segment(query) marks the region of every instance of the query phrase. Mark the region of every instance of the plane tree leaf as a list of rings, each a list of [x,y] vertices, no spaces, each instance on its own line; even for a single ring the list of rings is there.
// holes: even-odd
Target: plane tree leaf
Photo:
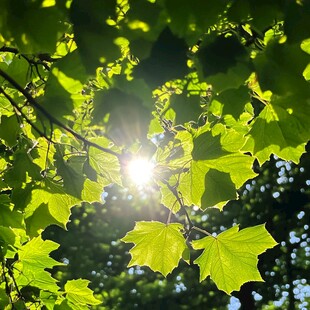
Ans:
[[[97,305],[101,303],[101,301],[100,301],[93,296],[93,292],[88,287],[88,285],[90,281],[82,279],[76,279],[78,280],[73,280],[67,281],[64,288],[67,295],[67,300],[77,306]]]
[[[42,240],[41,236],[39,236],[34,238],[20,248],[18,252],[19,260],[14,269],[17,274],[16,282],[21,286],[26,286],[28,285],[52,292],[56,292],[60,289],[56,283],[57,282],[45,268],[52,268],[56,266],[64,265],[50,257],[50,253],[58,248],[59,244],[49,240]]]
[[[236,190],[242,186],[247,180],[256,176],[252,169],[254,158],[244,154],[237,149],[232,148],[229,141],[221,134],[213,136],[212,131],[208,130],[194,136],[193,141],[192,159],[189,172],[184,174],[181,178],[186,178],[189,182],[183,182],[183,187],[181,184],[181,191],[185,196],[189,196],[189,192],[186,188],[186,183],[191,185],[191,194],[192,203],[199,206],[203,209],[213,206],[216,206],[221,209],[225,205],[227,201],[237,198]],[[240,143],[239,148],[243,145]]]
[[[276,154],[278,157],[298,163],[300,157],[305,150],[305,145],[309,138],[310,134],[308,123],[308,116],[310,112],[309,106],[305,99],[301,98],[298,96],[292,96],[285,98],[276,98],[262,110],[257,119],[253,122],[252,127],[247,136],[249,138],[243,149],[243,150],[251,152],[258,160],[261,164],[268,160],[271,154]],[[304,113],[299,113],[299,109],[301,105],[304,109]],[[295,107],[299,104],[299,108]]]
[[[143,222],[137,222],[134,229],[126,234],[127,235],[121,239],[126,243],[133,243],[135,244],[130,251],[131,257],[132,257],[127,267],[137,265],[150,267],[153,271],[158,271],[165,276],[172,272],[173,269],[177,267],[184,251],[187,248],[185,239],[182,234],[183,225],[178,223],[166,224],[154,221],[150,222],[141,221]]]
[[[223,232],[217,236],[208,236],[202,239],[193,241],[192,245],[195,250],[203,249],[203,253],[193,262],[199,266],[200,270],[200,282],[209,276],[215,283],[219,289],[229,294],[233,291],[239,290],[242,284],[251,281],[263,281],[257,267],[258,260],[257,256],[268,249],[272,248],[277,244],[265,228],[265,224],[247,228],[240,231],[237,225]]]
[[[71,214],[70,210],[74,205],[80,203],[79,199],[65,192],[64,188],[61,186],[52,182],[46,182],[32,188],[26,189],[26,197],[24,197],[25,201],[16,201],[20,209],[24,203],[25,220],[28,233],[32,236],[36,236],[41,231],[50,225],[55,224],[65,228]]]

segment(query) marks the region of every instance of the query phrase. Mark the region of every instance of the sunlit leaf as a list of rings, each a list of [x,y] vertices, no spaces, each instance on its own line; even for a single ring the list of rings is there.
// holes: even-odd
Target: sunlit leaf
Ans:
[[[43,241],[40,236],[33,239],[21,247],[18,252],[19,258],[19,262],[16,268],[16,272],[18,276],[16,280],[18,284],[22,286],[29,285],[39,288],[43,290],[48,290],[52,292],[57,292],[59,288],[56,283],[57,281],[53,278],[51,276],[49,272],[45,271],[45,268],[52,268],[55,266],[64,265],[50,257],[50,253],[58,248],[60,246],[58,244],[52,241],[48,240]]]
[[[67,295],[67,299],[74,304],[83,306],[84,305],[97,305],[101,303],[100,301],[93,296],[93,292],[88,287],[89,282],[88,280],[78,279],[79,280],[74,280],[68,281],[65,285],[65,291]]]
[[[257,256],[268,249],[272,248],[277,244],[267,231],[264,225],[259,225],[254,227],[246,228],[240,231],[238,226],[235,226],[218,235],[217,237],[209,236],[199,240],[194,240],[192,243],[194,249],[204,249],[203,253],[193,262],[200,266],[200,282],[209,276],[214,281],[218,288],[229,294],[233,291],[239,290],[242,284],[249,281],[263,281],[257,267],[258,260]]]
[[[173,269],[177,267],[182,256],[183,252],[186,248],[186,243],[181,231],[184,226],[178,223],[165,224],[158,222],[137,222],[135,228],[126,235],[122,240],[127,243],[133,243],[136,245],[129,251],[132,257],[128,265],[129,267],[135,265],[146,266],[150,267],[153,271],[158,271],[165,276],[173,271]]]
[[[243,149],[250,152],[255,155],[261,164],[269,159],[270,155],[274,154],[286,160],[291,160],[296,163],[298,163],[301,155],[305,150],[305,144],[308,140],[310,136],[310,132],[308,126],[308,116],[310,112],[309,107],[303,98],[293,96],[285,99],[276,99],[273,104],[267,105],[260,114],[258,118],[254,122],[248,135],[249,139]],[[299,109],[302,105],[304,109],[304,113],[300,113]],[[295,106],[299,104],[299,108]]]

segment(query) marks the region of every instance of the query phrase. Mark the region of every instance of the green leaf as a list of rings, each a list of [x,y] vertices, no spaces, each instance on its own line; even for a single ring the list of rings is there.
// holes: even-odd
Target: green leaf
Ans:
[[[28,194],[24,203],[26,203],[25,211],[25,215],[27,230],[30,236],[35,236],[43,229],[52,224],[55,224],[65,228],[71,214],[70,209],[76,204],[80,202],[80,200],[66,193],[63,187],[52,182],[47,181],[39,186],[34,187]]]
[[[62,120],[63,122],[66,121],[66,116],[73,114],[73,108],[77,107],[82,104],[86,100],[82,93],[83,89],[83,83],[77,78],[81,78],[83,81],[85,80],[80,77],[79,72],[70,72],[62,71],[62,66],[57,67],[55,65],[51,70],[51,74],[50,74],[46,84],[45,94],[44,99],[44,108],[55,117]],[[68,54],[69,60],[70,62],[72,58],[73,63],[75,63],[75,57],[69,57],[73,54]],[[63,68],[66,70],[68,68]]]
[[[163,184],[162,184],[160,188],[161,196],[161,203],[175,214],[179,211],[181,207],[176,197],[169,187],[167,185]],[[173,185],[172,186],[173,188]]]
[[[2,195],[4,194],[0,195],[0,225],[13,228],[24,228],[23,219],[23,214],[19,211],[12,210],[12,209],[10,205],[10,198],[6,195]]]
[[[14,159],[13,163],[11,167],[5,175],[4,178],[5,182],[11,187],[16,188],[20,188],[23,182],[28,183],[31,179],[36,180],[41,180],[42,178],[40,171],[40,167],[36,165],[33,161],[31,157],[31,153],[25,152],[22,148],[28,149],[29,145],[25,144],[14,153]]]
[[[210,168],[202,162],[193,162],[191,168],[191,187],[193,203],[199,206],[204,210],[209,207],[217,206],[221,210],[229,200],[237,199],[236,189],[235,185],[232,181],[230,175],[227,173],[216,170]],[[203,176],[204,178],[204,182],[202,182]]]
[[[200,105],[200,96],[186,96],[186,94],[181,94],[183,95],[172,95],[170,100],[171,100],[170,106],[176,113],[176,124],[183,124],[192,121],[197,122],[199,117],[203,111]]]
[[[2,116],[0,122],[0,136],[4,141],[4,143],[10,147],[12,147],[18,143],[17,138],[20,131],[20,128],[16,115],[13,115],[8,117],[6,116]],[[10,128],[10,130],[7,129]]]
[[[310,93],[309,89],[309,85],[304,78],[302,73],[310,61],[310,55],[306,53],[301,49],[300,44],[282,44],[272,41],[274,42],[269,43],[265,52],[258,55],[254,60],[255,68],[257,72],[259,84],[263,90],[271,90],[274,94],[281,95],[288,95],[296,93],[302,93],[305,95]],[[292,59],[296,60],[293,62],[290,60]]]
[[[89,152],[89,162],[91,167],[96,171],[98,175],[104,179],[105,184],[101,184],[104,186],[108,185],[110,183],[114,183],[122,185],[122,182],[120,172],[120,164],[116,156],[105,152],[98,149],[94,147],[90,147]],[[99,137],[101,138],[91,139],[91,141],[103,147],[107,148],[111,148],[112,144],[111,141],[103,137]]]
[[[204,77],[208,77],[220,73],[224,73],[228,71],[228,69],[236,65],[239,60],[246,57],[247,53],[244,47],[236,36],[232,36],[226,37],[224,35],[215,37],[211,42],[206,42],[205,45],[200,48],[197,53],[197,56],[202,66]],[[209,40],[213,36],[208,36]]]
[[[59,248],[59,244],[49,240],[42,240],[40,236],[35,238],[34,238],[23,246],[21,248],[19,251],[19,259],[23,262],[24,266],[28,266],[30,268],[34,269],[38,269],[51,268],[57,265],[64,265],[56,261],[48,255],[53,251]]]
[[[94,98],[93,123],[101,123],[105,116],[109,113],[109,125],[107,129],[109,137],[118,145],[130,145],[138,140],[141,141],[145,141],[150,117],[150,111],[143,104],[141,98],[132,93],[127,93],[116,88],[97,92]]]
[[[0,287],[0,306],[2,309],[6,309],[6,306],[9,305],[10,301],[8,295],[6,293],[5,289]]]
[[[103,185],[97,182],[92,181],[86,178],[83,172],[84,168],[84,164],[86,160],[86,156],[72,156],[65,161],[59,151],[55,156],[56,160],[57,173],[63,178],[64,186],[64,190],[69,194],[83,201],[88,202],[92,202],[99,201],[103,190]]]
[[[249,101],[250,103],[249,88],[242,85],[237,89],[227,89],[227,90],[220,93],[220,95],[215,97],[214,100],[218,101],[223,106],[222,109],[222,115],[231,115],[236,119],[238,119],[241,113],[244,111],[245,105]],[[211,104],[212,106],[212,101]]]
[[[140,62],[134,71],[134,76],[137,78],[142,78],[153,88],[162,85],[167,81],[179,78],[184,78],[188,71],[187,62],[187,55],[188,47],[184,40],[175,36],[167,26],[161,33],[152,48],[150,57]]]
[[[107,25],[106,20],[115,16],[116,0],[105,2],[99,0],[95,0],[90,3],[83,1],[74,1],[70,8],[70,18],[73,25],[74,35],[79,51],[81,58],[88,73],[94,74],[96,68],[105,63],[114,61],[120,57],[121,57],[121,48],[116,43],[116,39],[121,36],[118,31],[113,27]],[[92,16],[90,23],[89,16]],[[89,12],[86,15],[85,12]]]
[[[179,0],[177,3],[173,0],[166,0],[164,2],[168,13],[170,18],[171,18],[169,26],[172,28],[173,32],[183,37],[186,37],[187,41],[191,44],[195,44],[199,39],[199,34],[203,33],[211,26],[215,24],[218,20],[224,7],[226,7],[227,1],[225,0],[221,0],[214,2],[206,0],[204,1],[194,0],[190,2],[186,0]],[[192,31],[192,28],[187,26],[190,24],[197,31]]]
[[[267,231],[264,225],[260,225],[247,228],[240,231],[237,225],[220,234],[217,237],[209,236],[199,240],[195,240],[191,243],[194,249],[204,249],[203,253],[193,262],[199,265],[200,271],[200,282],[209,276],[215,283],[219,289],[229,294],[233,291],[239,290],[242,284],[251,281],[263,281],[257,267],[258,260],[257,256],[268,249],[272,248],[277,244]]]
[[[79,305],[83,306],[90,305],[97,305],[101,303],[101,301],[96,299],[93,295],[93,291],[88,288],[88,285],[90,281],[81,279],[77,279],[79,280],[75,280],[67,281],[64,288],[67,295],[67,299],[75,305]]]
[[[19,57],[14,55],[7,63],[9,63],[8,68],[4,67],[4,63],[0,63],[1,70],[3,67],[3,70],[17,82],[22,86],[26,86],[27,82],[29,82],[30,78],[28,72],[29,74],[29,66],[30,66],[26,59]],[[1,76],[0,81],[2,84],[2,78]]]
[[[236,189],[240,188],[247,180],[256,176],[252,169],[254,160],[251,156],[245,155],[238,150],[243,143],[239,144],[239,147],[232,147],[224,129],[223,135],[213,135],[212,131],[202,129],[201,133],[197,133],[193,140],[192,160],[189,173],[186,173],[181,176],[182,181],[180,185],[180,190],[184,197],[191,197],[192,203],[204,209],[208,207],[215,206],[221,209],[225,205],[227,201],[237,198]],[[189,183],[191,187],[191,191],[187,191]]]
[[[48,240],[42,240],[41,236],[34,238],[20,248],[18,252],[19,257],[19,261],[16,265],[15,273],[20,273],[16,279],[18,285],[23,286],[31,285],[32,286],[37,287],[43,290],[47,290],[51,292],[56,292],[60,289],[56,284],[56,280],[52,278],[49,272],[45,271],[46,268],[52,268],[55,266],[59,266],[64,265],[50,257],[50,253],[58,248],[60,246],[58,244],[52,241]]]
[[[48,310],[54,310],[56,299],[57,301],[57,295],[52,293],[48,292],[42,290],[41,292],[40,290],[40,298],[42,302],[47,309]]]
[[[17,45],[21,52],[28,53],[53,53],[56,48],[56,42],[60,35],[66,28],[63,23],[60,22],[63,18],[61,13],[56,6],[46,7],[40,7],[41,1],[31,2],[22,2],[14,0],[15,1],[8,1],[7,9],[10,17],[7,21],[8,33],[5,34],[8,40],[13,36]],[[27,23],[20,23],[24,20],[27,20]]]
[[[83,185],[83,188],[81,193],[81,197],[82,201],[91,203],[92,202],[97,202],[101,201],[101,196],[103,192],[103,187],[101,183],[99,182],[95,182],[88,179],[85,179],[85,181]]]
[[[271,154],[274,154],[281,158],[298,163],[301,155],[305,150],[305,143],[309,140],[310,134],[309,125],[308,127],[310,109],[305,99],[301,98],[298,95],[285,98],[276,98],[270,102],[273,102],[267,105],[259,115],[259,117],[253,122],[252,127],[248,134],[248,141],[242,150],[251,152],[255,156],[256,156],[260,164],[261,164],[268,160]],[[300,108],[302,107],[303,113],[300,113]]]
[[[0,227],[0,246],[2,246],[6,247],[6,245],[13,245],[15,244],[15,240],[16,236],[12,228],[1,226]]]
[[[177,267],[185,249],[186,249],[186,242],[181,232],[183,225],[176,223],[166,224],[158,222],[137,222],[134,229],[126,234],[122,241],[128,243],[133,243],[136,245],[129,251],[132,257],[128,265],[128,267],[135,265],[146,266],[150,267],[154,271],[158,271],[165,276],[173,271],[173,269]]]

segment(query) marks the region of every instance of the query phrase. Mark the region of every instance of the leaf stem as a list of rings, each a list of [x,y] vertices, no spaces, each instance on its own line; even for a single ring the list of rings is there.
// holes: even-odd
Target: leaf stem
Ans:
[[[205,230],[195,226],[192,226],[192,229],[203,233],[206,235],[210,236],[215,238],[212,234]]]

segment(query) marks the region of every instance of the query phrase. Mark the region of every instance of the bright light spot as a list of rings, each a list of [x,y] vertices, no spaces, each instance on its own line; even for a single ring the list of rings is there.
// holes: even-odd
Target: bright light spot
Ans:
[[[142,158],[138,158],[133,160],[128,164],[128,173],[130,177],[133,181],[136,184],[141,186],[147,184],[151,179],[153,175],[154,164],[147,160]]]

